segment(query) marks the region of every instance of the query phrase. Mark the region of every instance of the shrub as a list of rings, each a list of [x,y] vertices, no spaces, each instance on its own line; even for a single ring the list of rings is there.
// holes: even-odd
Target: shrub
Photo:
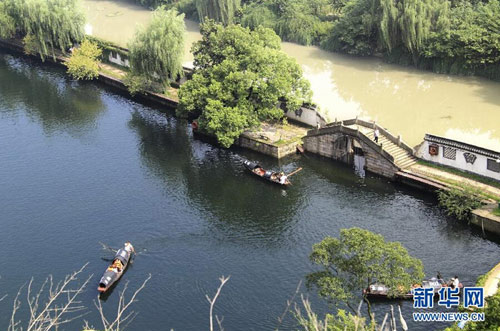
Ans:
[[[439,205],[445,208],[448,215],[456,217],[459,220],[467,220],[470,218],[472,210],[479,208],[481,205],[481,201],[478,197],[478,192],[470,187],[466,186],[461,189],[459,188],[452,188],[448,190],[439,190],[438,195]]]
[[[88,40],[84,40],[79,48],[74,50],[69,60],[65,64],[68,68],[67,72],[74,78],[78,80],[91,80],[97,78],[99,74],[99,58],[102,54],[102,50],[96,45],[98,44],[93,43]]]

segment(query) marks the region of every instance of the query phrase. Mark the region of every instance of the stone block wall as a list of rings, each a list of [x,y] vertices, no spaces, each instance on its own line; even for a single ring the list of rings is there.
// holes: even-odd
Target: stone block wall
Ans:
[[[334,133],[319,135],[312,135],[304,137],[304,149],[308,152],[337,160],[349,164],[353,164],[353,151],[352,146],[354,146],[353,141],[355,139],[361,147],[363,151],[365,159],[365,170],[389,178],[393,179],[396,173],[399,169],[393,162],[385,157],[382,153],[366,143],[361,139],[339,132],[340,133]]]

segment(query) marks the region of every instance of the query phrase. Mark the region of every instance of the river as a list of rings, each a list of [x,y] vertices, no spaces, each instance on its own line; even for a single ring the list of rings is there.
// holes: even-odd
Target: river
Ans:
[[[216,304],[216,314],[223,316],[226,330],[273,330],[296,286],[313,267],[308,260],[312,245],[327,236],[337,236],[340,229],[357,226],[381,233],[387,240],[401,241],[411,254],[423,260],[427,276],[433,276],[438,271],[449,277],[457,274],[465,284],[471,284],[498,262],[499,245],[466,226],[446,217],[429,195],[392,184],[379,177],[358,178],[351,169],[340,164],[312,157],[290,157],[281,162],[240,149],[221,149],[193,138],[188,123],[175,118],[172,113],[137,103],[96,83],[71,81],[62,69],[0,52],[0,243],[0,296],[9,295],[0,305],[0,329],[6,330],[13,300],[18,289],[33,276],[38,286],[49,273],[58,279],[89,262],[83,276],[94,274],[90,287],[80,296],[89,313],[83,318],[98,328],[101,322],[94,306],[98,281],[112,254],[101,248],[100,241],[115,248],[130,239],[139,255],[103,305],[108,314],[115,310],[118,294],[128,281],[131,292],[151,273],[152,277],[132,309],[139,313],[130,326],[130,330],[207,330],[209,307],[204,294],[214,294],[221,275],[232,275]],[[288,171],[302,166],[304,170],[293,177],[293,185],[285,191],[247,174],[240,163],[243,158],[258,160],[266,167]],[[440,324],[417,324],[410,321],[412,302],[403,302],[403,311],[412,330],[426,330],[445,326]],[[320,314],[328,310],[324,303],[302,286],[301,292],[310,295],[314,307]],[[387,312],[388,305],[380,302],[374,306],[379,319]],[[84,321],[80,319],[66,326],[65,330],[79,330]],[[294,321],[289,315],[281,329],[294,330]],[[17,315],[26,320],[26,302]]]
[[[302,67],[306,78],[310,81],[314,95],[313,99],[330,121],[357,117],[375,121],[388,129],[395,134],[401,134],[404,140],[412,146],[419,144],[426,133],[439,135],[500,151],[500,83],[494,82],[479,78],[441,75],[396,65],[390,65],[377,58],[360,58],[327,52],[312,46],[308,47],[290,43],[282,43],[283,51],[295,58]],[[132,37],[137,26],[147,24],[152,12],[127,0],[83,0],[83,5],[93,34],[125,46]],[[200,39],[198,23],[186,20],[186,36],[185,63],[192,62],[192,55],[188,52],[193,42]]]

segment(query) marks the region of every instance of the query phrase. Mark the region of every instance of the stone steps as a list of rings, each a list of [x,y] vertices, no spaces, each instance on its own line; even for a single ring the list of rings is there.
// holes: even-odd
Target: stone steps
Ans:
[[[400,169],[405,169],[417,163],[417,159],[413,155],[406,150],[394,143],[382,134],[380,133],[378,143],[382,145],[382,148],[394,158],[394,162]],[[361,126],[353,126],[356,128],[367,137],[371,140],[374,140],[374,132],[372,129]]]

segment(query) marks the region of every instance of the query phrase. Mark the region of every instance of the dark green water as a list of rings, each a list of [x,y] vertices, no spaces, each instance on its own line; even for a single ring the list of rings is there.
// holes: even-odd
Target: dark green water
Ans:
[[[0,281],[0,295],[9,294],[0,305],[0,329],[6,330],[14,295],[33,275],[38,283],[51,273],[57,279],[89,262],[85,275],[95,274],[91,285],[81,297],[89,312],[84,318],[99,328],[99,317],[93,305],[98,280],[108,263],[100,258],[110,256],[100,246],[99,241],[115,247],[129,239],[140,253],[115,290],[104,304],[106,310],[115,309],[118,293],[128,280],[132,291],[151,273],[153,277],[132,308],[139,313],[129,330],[207,330],[209,306],[204,295],[214,293],[220,275],[232,275],[217,304],[216,313],[224,316],[225,330],[272,330],[297,285],[312,268],[307,259],[312,245],[328,235],[336,236],[341,228],[356,226],[379,232],[389,240],[400,240],[413,255],[422,259],[428,275],[432,276],[439,270],[446,276],[458,274],[464,283],[473,283],[477,276],[489,270],[499,259],[499,246],[466,227],[446,218],[438,208],[433,197],[391,184],[380,178],[358,179],[349,168],[322,159],[293,157],[280,162],[237,149],[224,150],[194,139],[187,123],[174,118],[168,113],[133,102],[97,84],[71,82],[61,69],[41,65],[0,53]],[[293,186],[285,191],[246,174],[240,163],[242,157],[258,160],[268,167],[289,171],[300,166],[305,169],[293,178]],[[444,325],[416,324],[410,321],[411,302],[405,302],[402,309],[412,330],[435,329]],[[310,293],[316,311],[325,312],[327,307]],[[384,303],[375,306],[379,317],[388,310]],[[66,330],[77,330],[84,322],[80,320],[67,326]],[[282,329],[294,329],[293,319],[289,318]]]

